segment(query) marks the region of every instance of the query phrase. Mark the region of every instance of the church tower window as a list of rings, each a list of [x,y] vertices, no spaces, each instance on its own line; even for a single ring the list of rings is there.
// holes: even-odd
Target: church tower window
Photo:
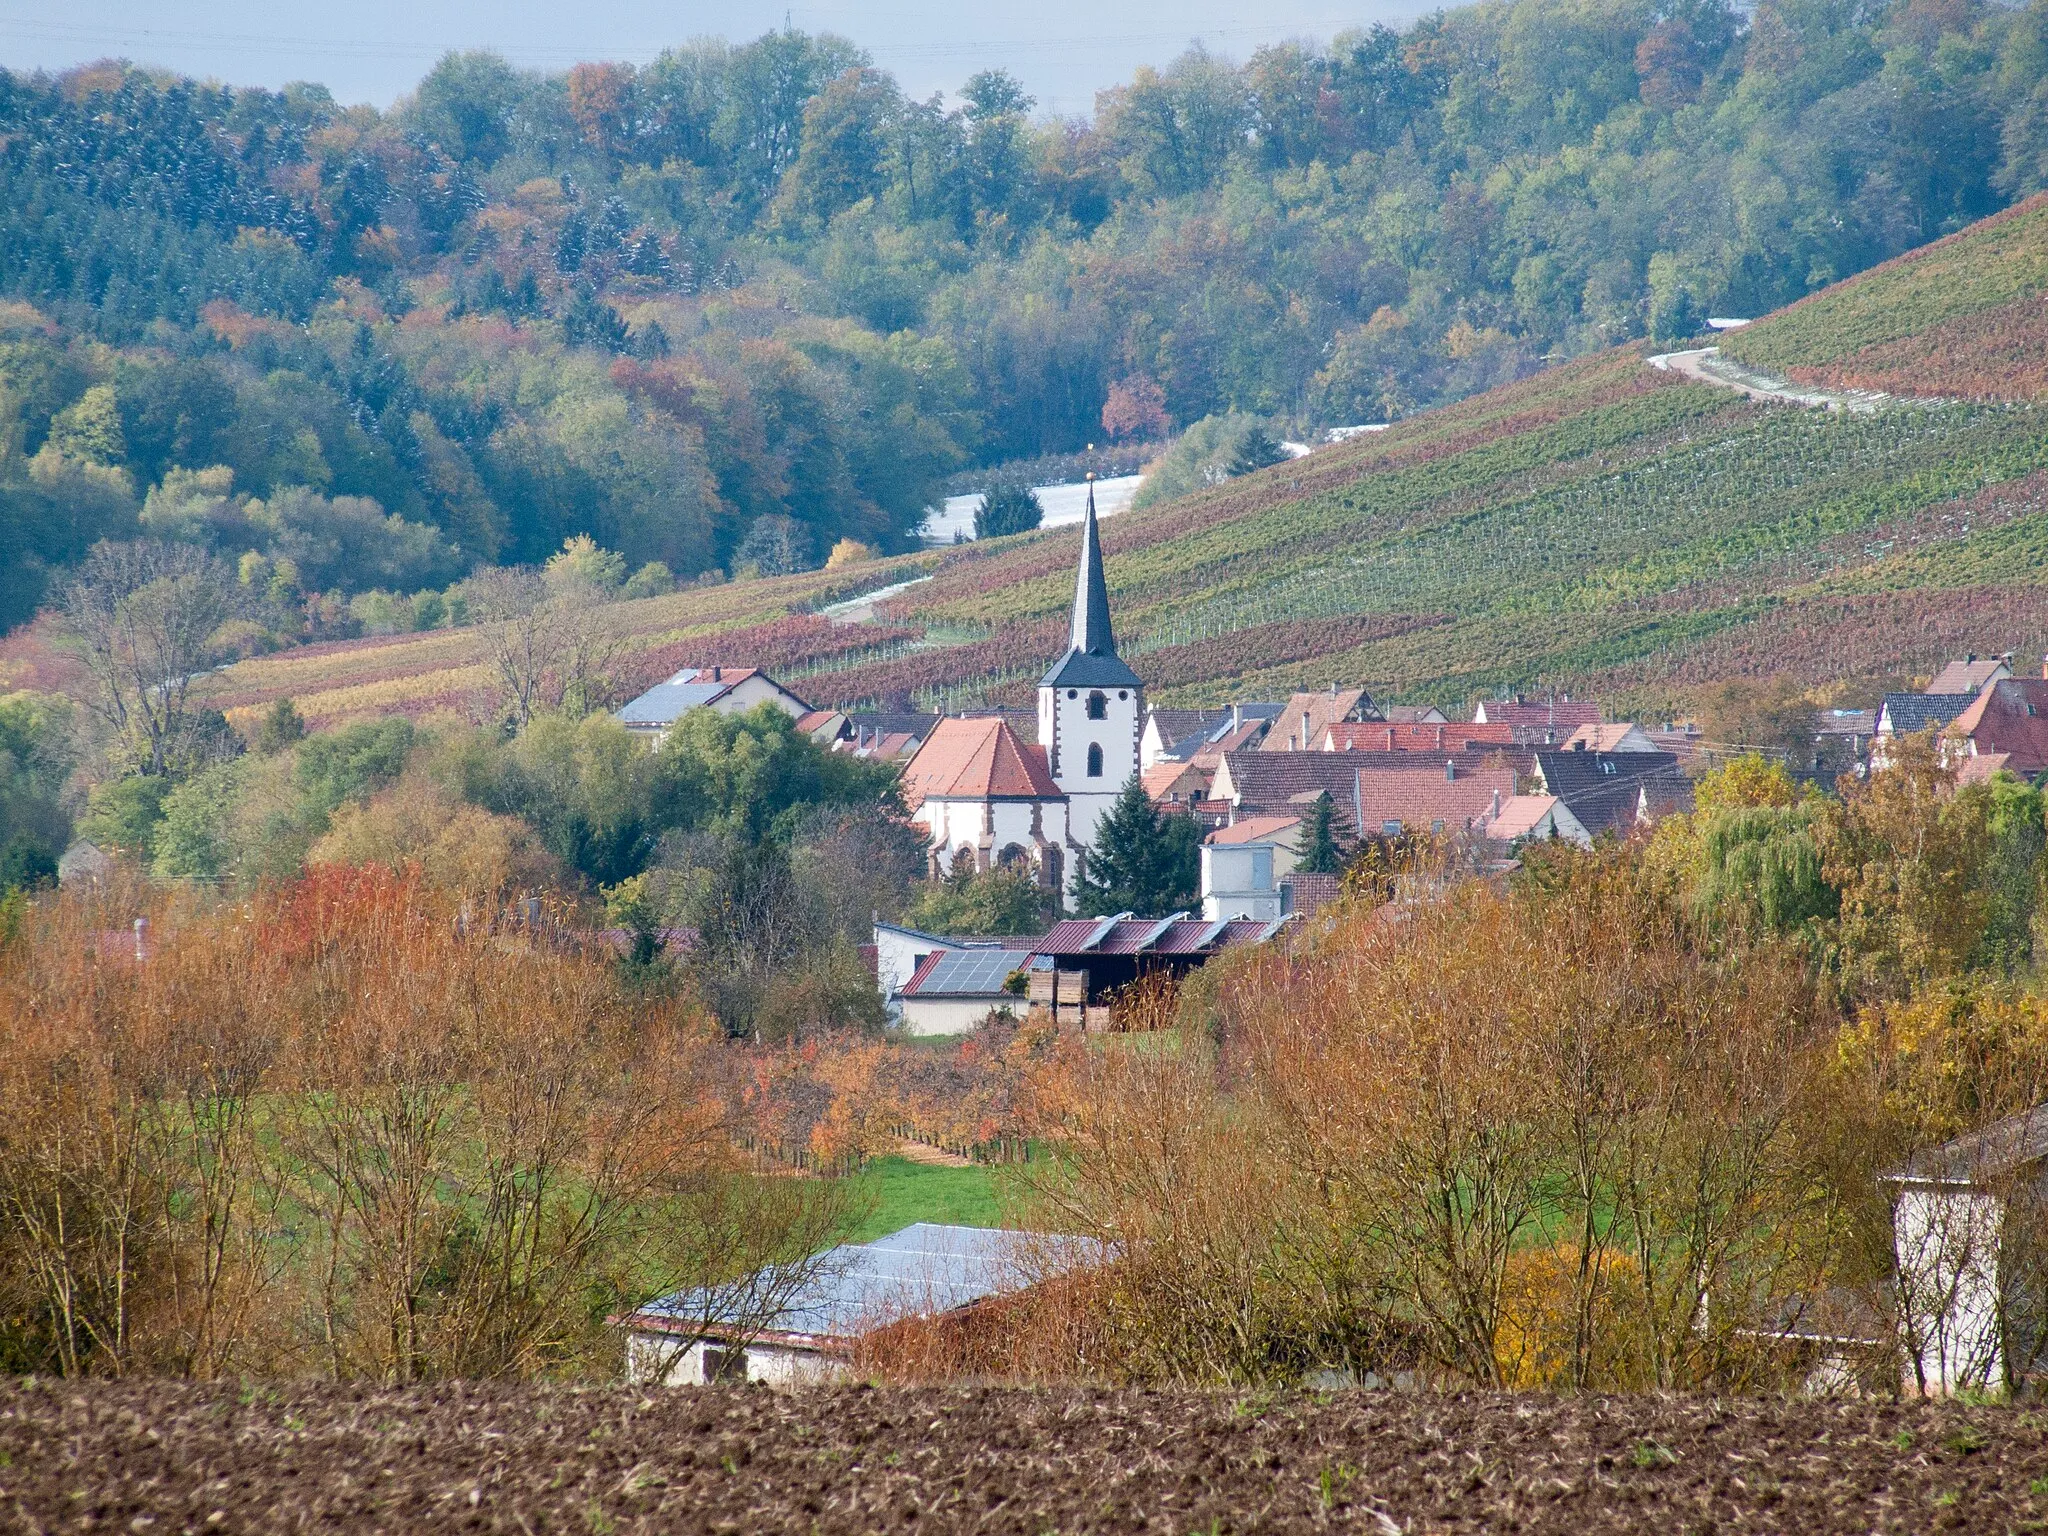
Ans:
[[[1086,769],[1088,777],[1095,778],[1101,777],[1103,772],[1103,752],[1100,744],[1091,743],[1088,748],[1086,760]]]
[[[1104,720],[1107,715],[1107,697],[1101,690],[1091,691],[1087,701],[1087,717],[1092,720]]]

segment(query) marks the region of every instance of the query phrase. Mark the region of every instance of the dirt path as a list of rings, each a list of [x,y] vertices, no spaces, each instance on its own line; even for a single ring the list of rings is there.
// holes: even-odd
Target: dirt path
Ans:
[[[1855,390],[1835,391],[1795,384],[1785,378],[1749,368],[1721,355],[1717,346],[1651,356],[1648,364],[1664,371],[1676,372],[1696,381],[1736,390],[1752,399],[1859,413],[1874,413],[1889,404],[1906,403],[1881,392]]]
[[[1614,1536],[1618,1533],[1879,1533],[2037,1530],[2048,1504],[2048,1435],[2038,1414],[2005,1408],[1814,1400],[1339,1393],[1331,1396],[1079,1391],[702,1388],[560,1390],[458,1382],[409,1390],[260,1383],[20,1382],[0,1386],[0,1505],[8,1530],[55,1532],[688,1532],[1039,1536],[1043,1533],[1326,1533]]]
[[[899,1139],[896,1153],[907,1161],[920,1165],[955,1168],[972,1166],[970,1159],[928,1144],[908,1139]]]

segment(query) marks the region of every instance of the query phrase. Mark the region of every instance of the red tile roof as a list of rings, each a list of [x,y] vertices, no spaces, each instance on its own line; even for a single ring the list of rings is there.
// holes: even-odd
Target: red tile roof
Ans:
[[[1210,834],[1207,841],[1219,845],[1245,844],[1272,840],[1300,826],[1302,818],[1294,816],[1266,815],[1241,819],[1234,824]]]
[[[1555,730],[1560,741],[1582,725],[1597,723],[1603,718],[1597,703],[1565,699],[1551,700],[1530,700],[1519,698],[1511,700],[1483,700],[1474,716],[1483,713],[1487,723],[1504,723],[1526,729]]]
[[[1060,799],[1064,796],[1051,776],[1043,747],[1024,744],[1007,722],[995,716],[969,719],[949,718],[940,721],[904,770],[903,783],[907,805],[913,810],[929,798],[968,799]]]
[[[1503,806],[1515,793],[1515,772],[1507,767],[1483,768],[1448,778],[1441,767],[1434,769],[1365,769],[1357,776],[1360,825],[1372,833],[1395,821],[1410,829],[1428,831],[1441,821],[1444,831],[1464,830],[1473,820],[1492,812],[1496,795]]]
[[[1317,749],[1330,726],[1346,720],[1362,708],[1372,713],[1370,698],[1362,688],[1295,693],[1282,714],[1274,721],[1259,749],[1269,752]]]
[[[2008,678],[1989,683],[1972,703],[1945,729],[1944,736],[1969,742],[1974,755],[2005,754],[2010,771],[2029,777],[2048,770],[2048,679]]]
[[[1506,723],[1338,723],[1330,726],[1319,744],[1326,751],[1454,751],[1474,745],[1514,745],[1516,728]]]

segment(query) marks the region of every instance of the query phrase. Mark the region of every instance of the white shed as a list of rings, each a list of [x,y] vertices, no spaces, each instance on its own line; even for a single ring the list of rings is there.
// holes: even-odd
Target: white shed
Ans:
[[[2048,1160],[2048,1103],[1918,1155],[1885,1180],[1895,1188],[1894,1235],[1900,1321],[1906,1355],[1905,1390],[1943,1396],[1966,1390],[2004,1391],[2016,1387],[2033,1369],[2043,1343],[2040,1251],[2044,1160]]]

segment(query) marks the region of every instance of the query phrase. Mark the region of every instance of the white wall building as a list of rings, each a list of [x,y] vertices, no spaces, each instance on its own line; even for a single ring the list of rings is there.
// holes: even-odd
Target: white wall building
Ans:
[[[966,856],[979,871],[1011,863],[1034,870],[1042,884],[1070,893],[1077,889],[1098,825],[1127,781],[1138,772],[1144,710],[1143,683],[1117,655],[1110,617],[1097,518],[1091,501],[1085,519],[1068,651],[1045,673],[1037,694],[1038,743],[1026,743],[999,717],[942,719],[904,771],[904,790],[914,818],[927,832],[934,873],[949,872]]]
[[[1209,923],[1239,918],[1269,920],[1281,917],[1281,900],[1275,873],[1275,846],[1262,842],[1221,845],[1206,842],[1200,850],[1202,915]]]

